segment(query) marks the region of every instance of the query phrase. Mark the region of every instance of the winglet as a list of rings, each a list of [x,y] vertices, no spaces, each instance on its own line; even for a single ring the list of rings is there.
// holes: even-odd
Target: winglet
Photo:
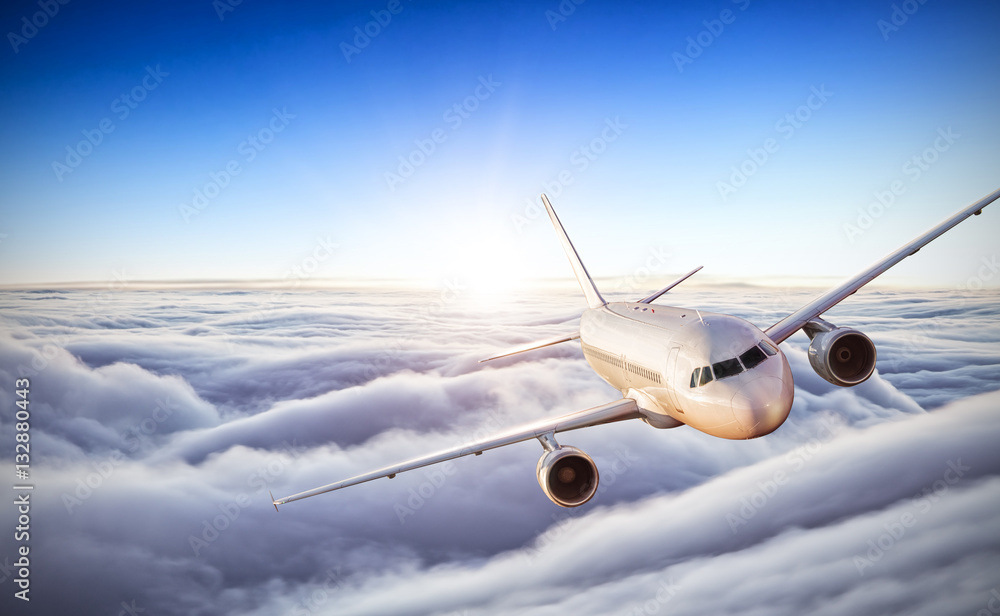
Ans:
[[[277,506],[278,502],[273,498],[273,495],[270,490],[268,490],[270,498],[271,498],[272,502],[272,504],[275,508],[276,512],[278,511],[278,507]]]
[[[574,272],[591,308],[599,308],[607,303],[601,295],[582,262],[546,195],[542,194],[541,199],[547,211],[568,258],[573,268]]]

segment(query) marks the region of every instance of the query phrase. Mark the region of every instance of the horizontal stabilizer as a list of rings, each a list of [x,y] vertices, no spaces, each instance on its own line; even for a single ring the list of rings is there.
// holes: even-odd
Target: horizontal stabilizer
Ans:
[[[562,335],[513,347],[506,350],[494,356],[479,361],[481,363],[529,351],[546,347],[576,339],[580,337],[579,331],[569,335]]]
[[[655,300],[699,271],[703,268],[703,266],[699,266],[692,270],[661,290],[645,298],[641,299],[638,303],[648,304]]]

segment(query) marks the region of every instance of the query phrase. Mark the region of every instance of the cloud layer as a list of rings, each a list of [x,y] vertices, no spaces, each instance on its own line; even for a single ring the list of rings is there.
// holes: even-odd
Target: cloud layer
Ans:
[[[616,394],[593,374],[571,344],[482,366],[475,361],[496,349],[573,329],[582,301],[572,292],[515,296],[487,306],[481,298],[402,290],[274,293],[262,290],[219,293],[189,291],[5,293],[1,294],[0,378],[31,378],[33,479],[38,485],[32,517],[32,601],[29,612],[116,614],[132,603],[152,614],[493,614],[741,613],[794,614],[977,613],[1000,582],[1000,457],[998,302],[993,294],[866,292],[830,312],[829,320],[865,330],[879,347],[878,374],[858,388],[836,389],[811,372],[800,335],[784,343],[796,380],[796,402],[789,421],[773,435],[750,442],[722,441],[685,428],[659,432],[635,421],[576,432],[559,439],[591,453],[601,470],[602,486],[595,500],[576,510],[557,509],[540,492],[532,472],[542,449],[530,442],[289,505],[276,514],[266,493],[293,493],[535,419],[600,404]],[[808,291],[691,287],[670,294],[669,302],[738,314],[765,328],[807,298]],[[2,568],[3,606],[13,599],[10,569]],[[13,443],[14,425],[3,415],[0,439]],[[16,525],[10,507],[0,510],[5,528]],[[3,408],[13,408],[13,390],[0,391]],[[0,565],[14,547],[4,532]]]

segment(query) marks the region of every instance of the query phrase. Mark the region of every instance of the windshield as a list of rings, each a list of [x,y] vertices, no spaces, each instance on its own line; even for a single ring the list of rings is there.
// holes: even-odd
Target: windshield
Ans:
[[[694,369],[690,382],[690,388],[706,385],[714,379],[718,380],[737,375],[745,370],[749,370],[757,366],[771,357],[777,355],[778,351],[774,346],[767,341],[762,341],[736,357],[718,362],[711,365]]]

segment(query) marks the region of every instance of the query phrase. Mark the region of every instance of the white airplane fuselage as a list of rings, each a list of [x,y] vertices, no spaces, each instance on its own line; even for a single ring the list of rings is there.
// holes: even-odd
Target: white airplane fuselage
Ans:
[[[586,359],[599,376],[638,404],[647,423],[658,428],[675,427],[684,424],[713,436],[730,439],[749,439],[769,434],[784,422],[792,406],[794,391],[792,375],[785,355],[759,328],[738,317],[674,307],[628,302],[616,302],[588,310],[581,316],[580,341]]]

